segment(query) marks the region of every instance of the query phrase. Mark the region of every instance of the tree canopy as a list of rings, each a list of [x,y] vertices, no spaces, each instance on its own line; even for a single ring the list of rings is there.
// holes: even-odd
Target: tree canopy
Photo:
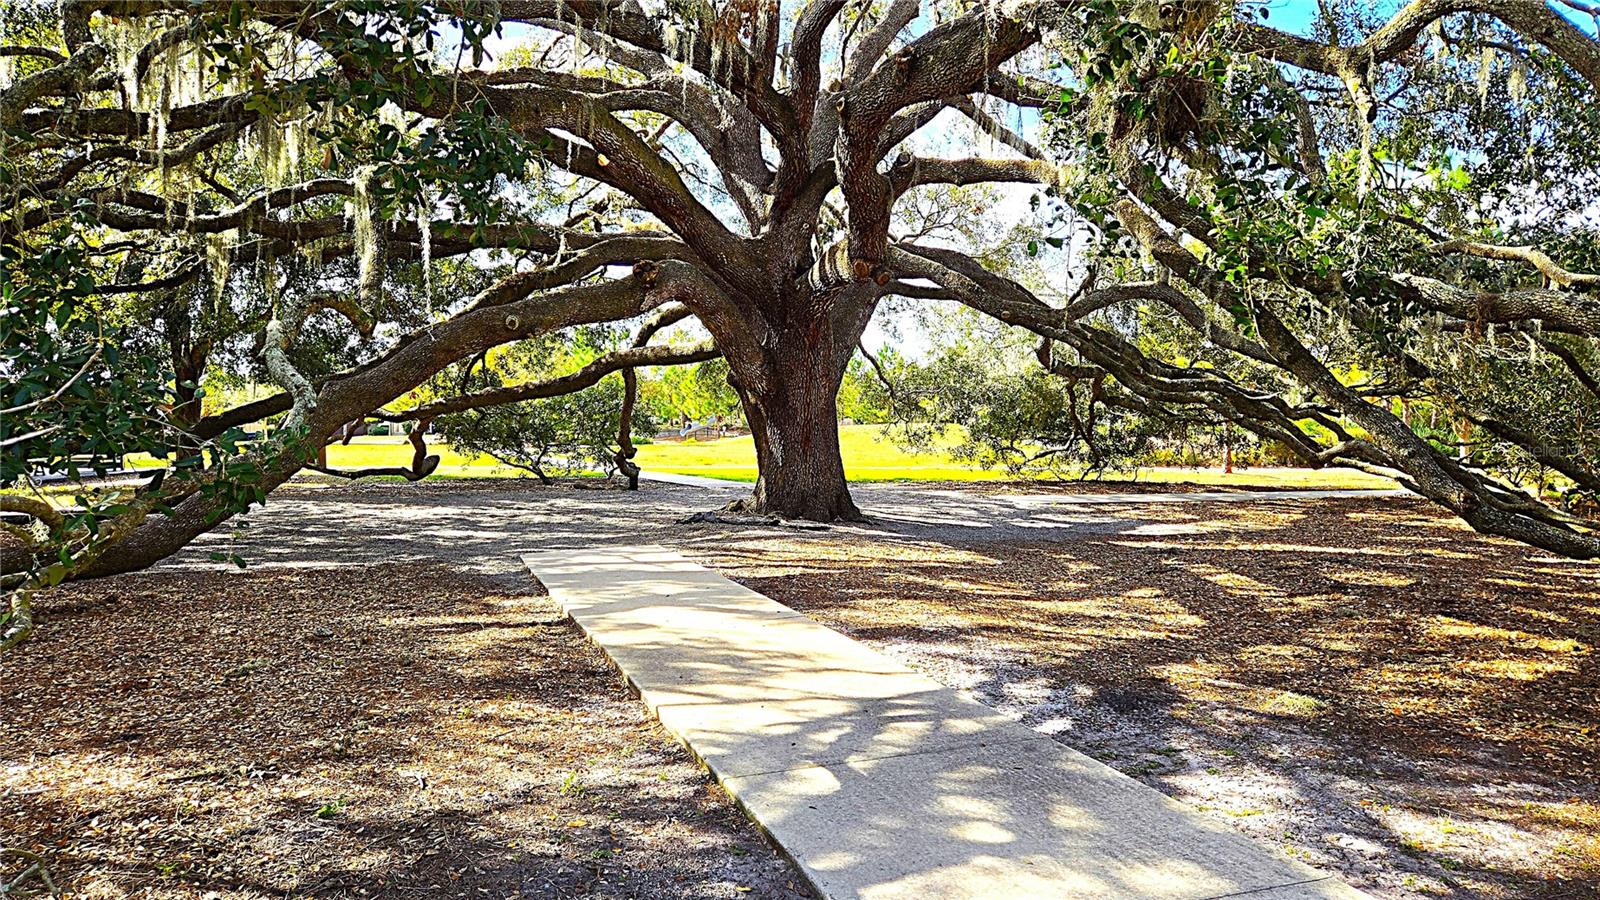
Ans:
[[[868,324],[882,306],[955,303],[1033,336],[1039,369],[1073,385],[1071,436],[1095,447],[1097,409],[1246,429],[1310,463],[1381,470],[1480,529],[1578,558],[1600,556],[1595,532],[1505,476],[1508,463],[1532,458],[1593,493],[1600,389],[1600,242],[1597,231],[1600,52],[1588,5],[1567,0],[1412,0],[1380,14],[1369,3],[1326,0],[1311,34],[1275,28],[1268,5],[1247,0],[805,0],[233,0],[24,0],[0,19],[0,287],[4,301],[3,481],[141,450],[173,459],[166,474],[65,517],[23,491],[0,499],[36,519],[4,566],[21,630],[32,589],[146,566],[268,495],[351,421],[429,418],[579,390],[614,372],[720,358],[754,436],[761,474],[746,508],[820,520],[857,517],[838,455],[838,392]],[[474,384],[470,367],[493,348],[615,322],[629,335],[573,373],[516,384]],[[1416,402],[1493,438],[1497,454],[1473,458],[1406,416]],[[276,386],[273,393],[204,415],[207,376],[218,370]],[[442,373],[461,392],[417,404],[406,398]],[[673,325],[691,322],[704,339],[654,340]],[[272,419],[272,436],[244,443],[241,427]]]

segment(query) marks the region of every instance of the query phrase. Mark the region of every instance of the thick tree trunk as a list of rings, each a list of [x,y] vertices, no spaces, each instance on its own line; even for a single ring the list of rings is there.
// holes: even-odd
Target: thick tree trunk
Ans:
[[[740,511],[822,522],[841,520],[861,521],[864,517],[851,499],[842,461],[837,416],[837,396],[844,368],[829,342],[812,343],[799,336],[784,335],[777,350],[769,354],[762,380],[764,390],[754,391],[738,386],[756,449],[759,474],[753,495],[732,507]]]
[[[759,473],[753,496],[737,504],[740,510],[813,521],[858,520],[864,518],[850,496],[842,462],[836,413],[836,384],[785,380],[778,389],[760,397],[746,397],[745,409],[755,442]]]
[[[199,439],[194,436],[195,428],[203,417],[203,407],[199,389],[209,357],[209,345],[197,347],[188,342],[186,330],[183,339],[172,341],[171,356],[174,372],[174,403],[169,414],[172,424],[180,433],[177,444],[177,456],[180,460],[194,456],[199,450]]]

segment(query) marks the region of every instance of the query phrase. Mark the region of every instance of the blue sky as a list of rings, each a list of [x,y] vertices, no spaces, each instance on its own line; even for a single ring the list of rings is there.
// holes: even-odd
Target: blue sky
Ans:
[[[1264,0],[1269,13],[1267,22],[1274,27],[1301,34],[1307,34],[1317,13],[1317,0]],[[1594,21],[1587,17],[1581,17],[1570,7],[1555,3],[1550,5],[1588,33],[1594,34],[1596,30]],[[1374,11],[1388,15],[1403,5],[1401,0],[1369,0],[1373,5]]]
[[[1270,0],[1266,5],[1269,14],[1267,21],[1271,26],[1301,34],[1308,33],[1317,9],[1315,0]]]
[[[1246,0],[1250,5],[1267,9],[1267,25],[1302,35],[1308,35],[1318,12],[1318,0]],[[510,25],[502,36],[489,40],[493,53],[524,40],[531,29],[521,25]],[[1563,14],[1585,32],[1596,34],[1596,25],[1592,18],[1580,16],[1571,8],[1558,3],[1551,3],[1552,8]],[[1375,12],[1387,17],[1404,5],[1405,0],[1366,0]],[[441,29],[441,46],[450,46],[459,41],[459,33],[447,26]]]

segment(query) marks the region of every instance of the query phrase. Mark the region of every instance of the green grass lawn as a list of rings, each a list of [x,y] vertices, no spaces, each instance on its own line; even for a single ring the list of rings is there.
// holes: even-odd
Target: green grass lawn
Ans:
[[[1004,480],[1012,477],[1002,469],[978,469],[952,459],[947,451],[936,448],[930,452],[907,452],[885,436],[885,426],[856,425],[840,427],[841,446],[847,477],[854,482],[893,481],[965,481]],[[1345,469],[1320,470],[1289,468],[1240,469],[1228,474],[1216,469],[1153,467],[1125,473],[1107,473],[1109,477],[1155,482],[1191,482],[1217,486],[1347,489],[1395,487],[1389,479]],[[661,442],[640,446],[637,461],[647,470],[754,482],[756,475],[754,447],[749,437],[703,442]],[[953,441],[946,441],[941,445],[948,448]]]
[[[349,470],[354,469],[391,466],[410,467],[414,448],[402,437],[356,437],[349,445],[333,444],[328,447],[328,465],[332,468]],[[469,456],[457,453],[447,444],[429,441],[428,453],[440,455],[440,464],[435,477],[452,478],[469,478],[533,476],[524,470],[503,464],[489,456],[481,455]]]
[[[884,426],[854,425],[840,428],[841,449],[848,479],[859,482],[908,480],[931,481],[958,481],[989,480],[1008,477],[1004,470],[982,470],[957,462],[945,451],[907,452],[884,436]],[[660,442],[639,446],[637,460],[642,469],[752,482],[756,479],[755,450],[750,436],[705,442]]]
[[[328,447],[328,463],[331,468],[353,469],[400,466],[407,467],[411,465],[413,449],[404,437],[356,437],[349,445],[335,443]],[[429,453],[441,455],[441,462],[435,477],[454,478],[515,477],[529,474],[521,470],[501,463],[488,456],[465,456],[456,452],[447,444],[429,442]],[[143,453],[125,457],[125,464],[131,468],[151,468],[165,465],[167,461],[154,459]]]
[[[952,459],[947,451],[937,448],[927,452],[908,452],[884,436],[885,426],[855,425],[840,427],[841,445],[847,476],[854,482],[908,481],[967,481],[1000,480],[1011,477],[1003,469],[976,469]],[[1395,486],[1389,480],[1355,471],[1338,469],[1320,470],[1288,468],[1241,469],[1228,475],[1215,468],[1202,469],[1154,467],[1134,472],[1109,474],[1105,476],[1155,482],[1192,482],[1217,486],[1304,488],[1385,488]],[[752,482],[757,478],[752,438],[743,437],[704,442],[658,442],[639,446],[637,460],[644,470]],[[410,465],[412,448],[401,437],[358,437],[350,445],[333,444],[328,449],[329,466],[344,469]],[[436,478],[518,477],[527,473],[484,456],[471,457],[458,454],[446,445],[431,442],[429,451],[442,456]],[[131,466],[157,465],[154,460],[129,457]]]

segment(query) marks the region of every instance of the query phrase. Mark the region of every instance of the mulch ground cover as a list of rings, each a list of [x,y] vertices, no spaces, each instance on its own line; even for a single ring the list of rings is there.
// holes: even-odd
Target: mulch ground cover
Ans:
[[[1313,503],[1189,504],[1122,508],[1129,523],[1122,533],[1051,542],[870,541],[855,537],[794,542],[750,540],[706,553],[727,575],[887,651],[1230,823],[1388,897],[1600,897],[1600,569],[1474,534],[1417,501],[1348,499]]]
[[[158,571],[75,586],[50,598],[48,628],[6,661],[0,717],[0,844],[42,854],[56,882],[75,897],[686,897],[803,896],[795,874],[624,690],[614,670],[542,597],[506,595],[503,584],[439,564],[343,566],[332,559],[321,566],[233,571]],[[0,859],[0,874],[16,875],[25,860]]]
[[[695,489],[654,485],[636,494],[503,481],[300,489],[274,498],[239,545],[253,568],[229,573],[200,562],[225,536],[156,571],[67,588],[41,602],[42,633],[4,661],[0,739],[0,844],[38,851],[76,896],[798,897],[795,875],[621,688],[616,674],[551,607],[514,561],[518,550],[612,542],[671,544],[783,602],[867,642],[1277,849],[1326,868],[1382,898],[1595,898],[1600,890],[1600,569],[1474,534],[1423,502],[1394,499],[1079,506],[1032,529],[1023,516],[1005,528],[970,527],[960,497],[895,485],[861,489],[863,508],[900,510],[899,525],[807,530],[671,524],[714,501]],[[991,516],[992,489],[964,486]]]

